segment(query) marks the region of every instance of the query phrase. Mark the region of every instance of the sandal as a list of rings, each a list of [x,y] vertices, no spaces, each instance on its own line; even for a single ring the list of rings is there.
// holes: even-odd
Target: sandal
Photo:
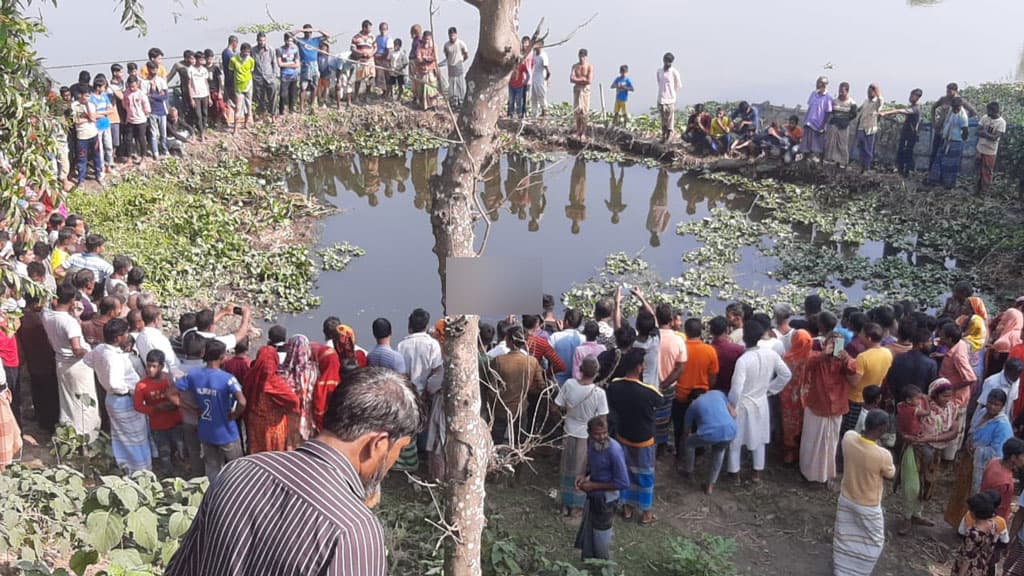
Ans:
[[[654,523],[659,519],[653,513],[646,517],[647,518],[641,517],[639,524],[642,526],[648,526]]]

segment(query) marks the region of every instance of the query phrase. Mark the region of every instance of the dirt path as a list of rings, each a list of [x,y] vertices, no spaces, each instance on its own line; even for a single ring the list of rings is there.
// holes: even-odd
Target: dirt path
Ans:
[[[616,518],[613,557],[629,576],[654,576],[659,573],[649,560],[653,557],[665,558],[664,545],[670,537],[695,537],[705,533],[731,538],[736,544],[735,564],[739,575],[769,574],[820,575],[831,574],[832,536],[837,494],[823,488],[813,487],[803,482],[796,468],[784,467],[778,459],[770,457],[762,485],[745,482],[738,486],[725,480],[724,475],[713,496],[705,496],[696,485],[685,482],[673,472],[671,455],[658,462],[655,501],[656,523],[648,528]],[[579,553],[572,548],[578,521],[564,519],[558,511],[558,456],[537,458],[534,472],[527,471],[513,484],[503,481],[488,482],[488,517],[506,531],[519,546],[537,545],[549,559],[576,561]],[[958,543],[954,531],[941,520],[949,486],[942,484],[924,514],[938,524],[933,528],[919,529],[910,537],[896,536],[902,499],[888,488],[885,503],[887,525],[885,550],[875,572],[876,576],[926,576],[949,573],[949,555]],[[413,493],[399,475],[390,474],[384,498],[399,501],[424,497]]]

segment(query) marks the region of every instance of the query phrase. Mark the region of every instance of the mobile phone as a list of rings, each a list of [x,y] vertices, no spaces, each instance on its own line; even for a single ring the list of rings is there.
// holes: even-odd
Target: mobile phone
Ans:
[[[845,338],[840,334],[835,334],[833,337],[834,346],[833,355],[835,357],[839,357],[845,346]]]
[[[236,315],[241,316],[243,313],[243,308],[239,306],[235,306],[233,309],[233,314]]]

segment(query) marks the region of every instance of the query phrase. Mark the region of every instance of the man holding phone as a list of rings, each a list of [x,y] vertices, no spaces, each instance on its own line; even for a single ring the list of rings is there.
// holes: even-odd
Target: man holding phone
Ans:
[[[237,306],[229,302],[223,309],[215,313],[212,309],[204,309],[196,314],[196,331],[205,338],[218,340],[224,344],[226,348],[233,350],[237,343],[249,335],[251,315],[251,309],[247,306]],[[240,316],[240,321],[235,333],[218,336],[213,330],[218,323],[230,315]]]

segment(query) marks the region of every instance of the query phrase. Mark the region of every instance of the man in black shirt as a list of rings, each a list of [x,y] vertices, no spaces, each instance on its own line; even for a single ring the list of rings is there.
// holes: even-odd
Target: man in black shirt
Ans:
[[[654,440],[655,426],[655,411],[664,399],[657,387],[643,383],[642,376],[645,354],[643,349],[630,348],[622,351],[620,364],[625,373],[624,377],[613,380],[606,391],[610,412],[616,419],[618,440],[624,449],[630,477],[630,487],[622,493],[625,520],[631,519],[636,509],[641,512],[640,524],[644,525],[652,523],[655,518],[652,514],[656,449]]]
[[[937,378],[937,363],[928,355],[931,344],[931,334],[926,327],[920,326],[914,331],[912,342],[913,348],[905,353],[896,355],[885,379],[885,384],[896,402],[902,402],[905,398],[905,389],[911,385],[915,386],[920,390],[928,390],[929,384]]]

